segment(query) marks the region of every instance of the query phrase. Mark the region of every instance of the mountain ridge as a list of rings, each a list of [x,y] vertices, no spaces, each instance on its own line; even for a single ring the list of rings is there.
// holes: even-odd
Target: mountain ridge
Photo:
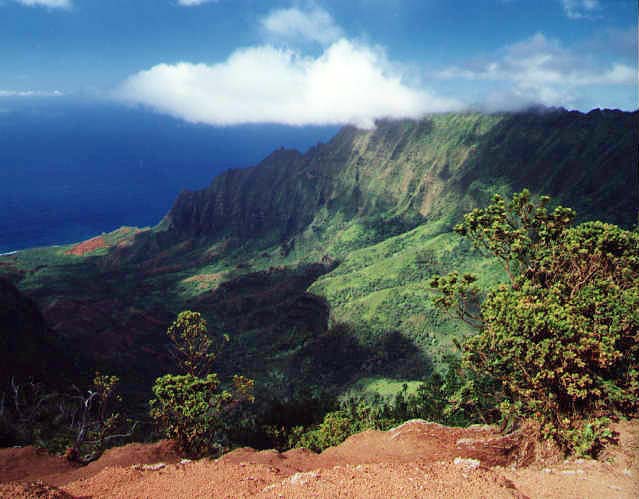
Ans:
[[[632,138],[629,132],[637,121],[637,113],[594,110],[587,114],[559,110],[545,112],[483,115],[477,113],[433,115],[422,120],[380,121],[372,132],[345,126],[330,142],[313,147],[303,154],[295,150],[277,150],[253,168],[230,170],[221,174],[204,190],[182,192],[162,223],[169,229],[188,236],[216,236],[226,231],[244,237],[254,237],[275,229],[283,237],[308,225],[322,208],[343,210],[346,216],[369,215],[386,209],[400,216],[426,217],[437,210],[437,198],[444,188],[465,190],[481,175],[514,176],[518,189],[525,186],[554,195],[582,190],[597,204],[604,196],[599,189],[604,174],[618,186],[621,182],[618,177],[631,171],[605,171],[608,166],[621,162],[623,153],[631,153]],[[622,199],[615,201],[605,214],[611,221],[627,225],[633,222],[625,214],[632,203],[636,206],[637,195],[629,196],[622,192]],[[599,164],[598,177],[588,179],[586,170],[579,176],[577,166],[591,155],[590,163]],[[600,145],[603,132],[619,141],[600,151],[590,144]],[[532,147],[537,147],[539,153],[531,158]],[[572,147],[573,157],[566,157],[566,150]],[[513,170],[507,170],[507,162],[515,163]],[[448,137],[446,147],[438,146]],[[436,145],[425,155],[425,148]]]

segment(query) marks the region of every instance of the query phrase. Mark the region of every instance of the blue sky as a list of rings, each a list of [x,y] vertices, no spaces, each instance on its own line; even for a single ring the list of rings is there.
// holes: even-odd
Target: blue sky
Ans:
[[[317,0],[311,1],[213,0],[0,0],[0,108],[3,98],[30,99],[62,95],[96,99],[114,99],[125,104],[141,105],[191,122],[225,125],[268,122],[295,125],[352,123],[368,127],[376,117],[416,117],[424,113],[465,109],[510,110],[537,103],[583,110],[599,107],[637,109],[637,0]]]

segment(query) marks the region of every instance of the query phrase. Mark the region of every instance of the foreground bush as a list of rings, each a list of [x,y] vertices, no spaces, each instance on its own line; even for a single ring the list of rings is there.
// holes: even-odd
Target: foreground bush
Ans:
[[[475,276],[454,274],[433,279],[432,285],[442,291],[436,303],[477,328],[478,334],[469,338],[463,346],[463,364],[472,374],[472,386],[462,386],[466,400],[474,398],[475,404],[483,395],[476,389],[478,380],[498,389],[489,395],[504,419],[533,418],[541,423],[545,435],[556,439],[566,450],[578,454],[594,454],[611,435],[607,427],[609,417],[636,414],[639,404],[639,235],[602,222],[590,222],[573,227],[574,211],[561,207],[548,211],[549,198],[543,196],[536,204],[525,190],[508,201],[497,195],[490,206],[470,212],[455,230],[501,261],[509,281],[490,290],[483,299]],[[456,401],[463,406],[463,395]]]
[[[176,441],[181,450],[189,455],[196,457],[220,454],[229,444],[228,435],[234,425],[239,424],[239,420],[242,416],[241,406],[243,402],[251,400],[253,384],[251,380],[238,376],[234,376],[234,385],[232,390],[220,390],[220,384],[216,374],[209,374],[201,379],[191,374],[184,375],[168,375],[158,378],[153,388],[154,398],[150,403],[150,415],[165,436]]]
[[[72,384],[70,391],[54,391],[43,384],[30,381],[20,383],[12,379],[8,390],[0,394],[0,445],[4,446],[32,444],[56,453],[64,453],[68,460],[85,464],[99,458],[105,449],[111,446],[123,443],[132,437],[137,424],[121,415],[122,400],[118,390],[119,379],[115,376],[96,373],[91,385],[83,391]]]
[[[169,328],[167,333],[173,344],[172,349],[177,364],[186,373],[181,375],[165,375],[156,380],[152,390],[155,398],[150,401],[150,415],[163,435],[176,441],[182,451],[194,457],[219,454],[227,449],[230,443],[229,436],[235,427],[244,425],[242,419],[247,417],[243,411],[245,402],[252,402],[254,384],[252,380],[237,375],[233,377],[233,386],[229,389],[221,389],[217,374],[209,372],[223,342],[229,341],[228,335],[223,335],[221,341],[217,341],[209,334],[206,321],[198,312],[183,311]]]

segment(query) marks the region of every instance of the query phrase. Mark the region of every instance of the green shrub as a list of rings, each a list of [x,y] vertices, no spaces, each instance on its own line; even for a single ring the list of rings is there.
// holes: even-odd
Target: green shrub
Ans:
[[[475,284],[476,277],[453,274],[433,279],[432,285],[442,292],[436,301],[440,307],[452,311],[479,331],[468,339],[463,346],[463,364],[473,375],[472,383],[482,380],[495,388],[492,394],[494,408],[501,402],[502,418],[529,417],[541,422],[545,435],[553,437],[568,451],[580,454],[595,452],[609,435],[602,418],[635,414],[639,407],[639,235],[602,222],[589,222],[573,227],[574,211],[561,207],[549,212],[546,207],[550,199],[544,196],[535,204],[526,190],[507,202],[498,195],[490,206],[470,212],[455,230],[501,261],[510,279],[509,284],[494,287],[484,297]]]
[[[206,321],[198,312],[185,311],[180,313],[166,332],[173,344],[173,352],[178,365],[185,373],[181,375],[166,375],[157,379],[152,389],[155,397],[150,403],[150,415],[156,425],[165,436],[176,441],[180,449],[187,454],[196,457],[219,454],[227,449],[230,444],[229,436],[235,428],[245,423],[241,420],[247,416],[243,413],[244,402],[253,402],[254,381],[242,376],[234,375],[232,389],[220,389],[220,383],[217,374],[209,372],[223,343],[217,342],[209,334]],[[229,336],[223,335],[223,342],[229,342]]]
[[[224,343],[229,341],[229,336],[225,334],[220,337],[214,337],[209,334],[207,323],[200,313],[187,310],[180,313],[176,319],[167,330],[167,334],[172,343],[171,352],[177,364],[182,371],[197,376],[202,376],[209,372]]]
[[[182,451],[194,457],[219,454],[229,446],[228,434],[240,419],[242,402],[252,400],[253,381],[239,376],[233,378],[233,390],[220,390],[220,384],[216,374],[210,374],[202,378],[189,374],[183,375],[166,375],[157,379],[153,387],[154,398],[150,403],[150,415],[166,437],[175,440]]]

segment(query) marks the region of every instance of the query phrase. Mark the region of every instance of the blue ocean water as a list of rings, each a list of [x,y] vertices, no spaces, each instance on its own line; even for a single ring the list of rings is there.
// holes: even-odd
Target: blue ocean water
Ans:
[[[0,253],[32,247],[80,241],[123,225],[147,226],[156,224],[168,210],[180,190],[206,187],[216,174],[226,169],[253,165],[280,146],[305,150],[312,145],[329,140],[337,131],[337,127],[290,127],[270,125],[223,127],[190,124],[145,110],[128,108],[113,103],[61,98],[49,99],[0,99]]]

